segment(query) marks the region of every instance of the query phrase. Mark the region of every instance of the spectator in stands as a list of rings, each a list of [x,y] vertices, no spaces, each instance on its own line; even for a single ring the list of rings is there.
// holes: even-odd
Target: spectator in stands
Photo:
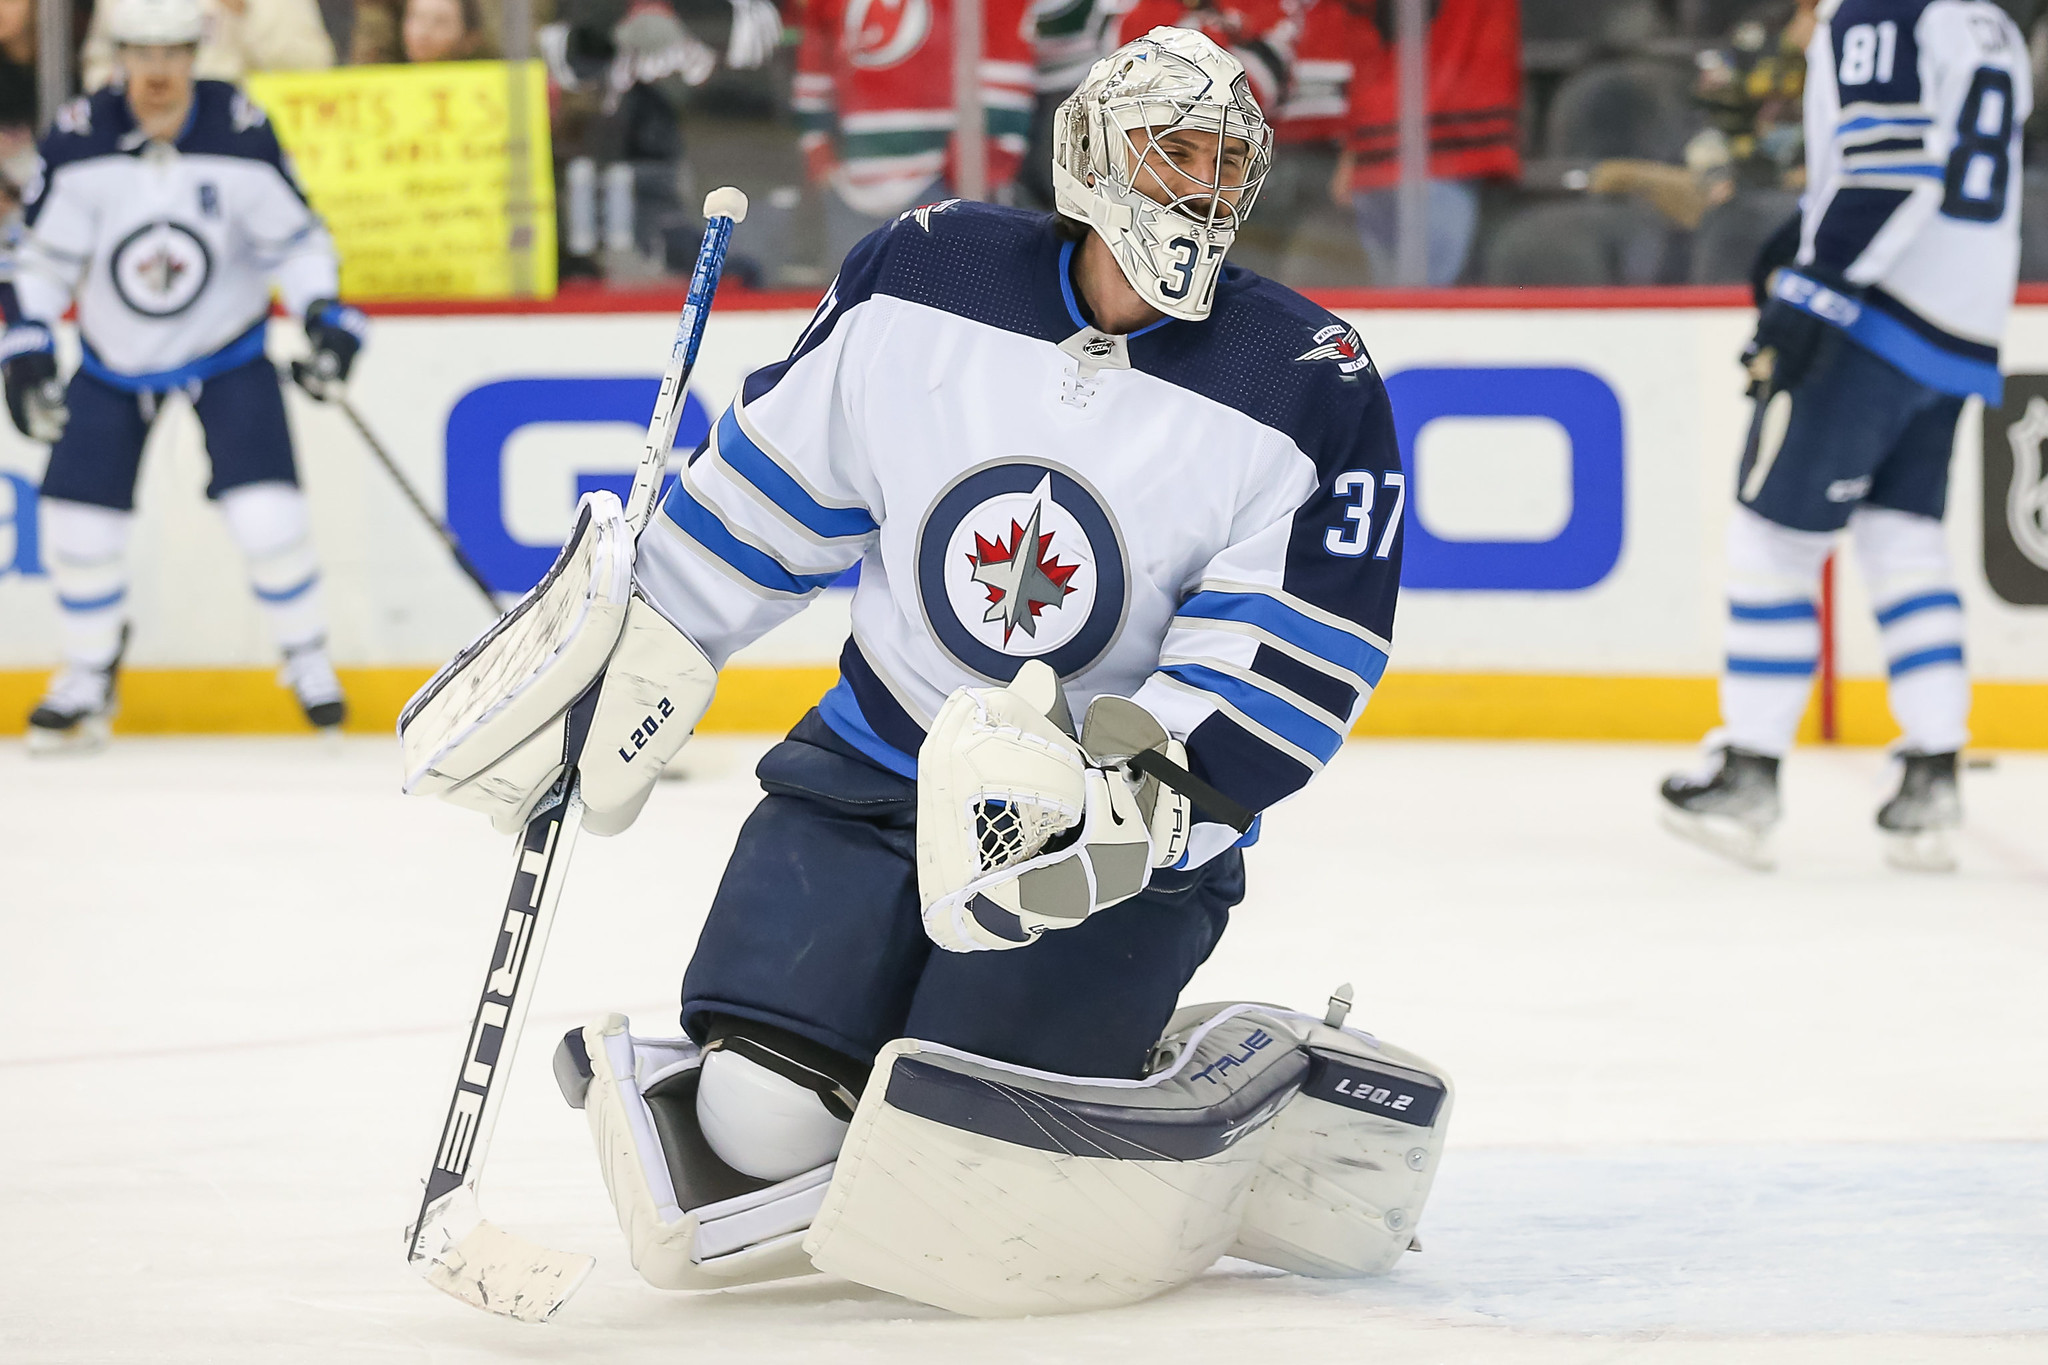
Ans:
[[[1685,146],[1683,166],[1629,158],[1602,160],[1593,167],[1588,188],[1595,193],[1630,194],[1648,203],[1676,225],[1689,231],[1698,227],[1707,211],[1745,189],[1800,190],[1805,179],[1802,109],[1806,45],[1812,34],[1818,0],[1768,0],[1735,26],[1726,45],[1699,53],[1695,98],[1708,114],[1709,125],[1693,136]]]
[[[36,32],[34,0],[0,0],[0,215],[11,214],[20,203],[20,187],[33,175],[36,165],[35,134],[39,116],[38,101]]]
[[[316,0],[204,0],[206,26],[194,69],[196,78],[238,82],[247,72],[329,68],[335,63],[335,51]],[[114,46],[108,35],[106,15],[112,6],[103,3],[97,7],[81,55],[84,88],[90,91],[106,85],[116,74]]]
[[[1478,184],[1487,179],[1513,179],[1520,175],[1521,64],[1518,4],[1505,0],[1438,0],[1429,6],[1426,85],[1430,145],[1425,280],[1432,288],[1454,284],[1463,272],[1478,225]],[[1360,235],[1376,286],[1394,283],[1397,254],[1399,157],[1399,83],[1395,40],[1397,0],[1374,0],[1374,22],[1361,43],[1350,108],[1351,134],[1331,184],[1332,197],[1355,207]]]
[[[1379,41],[1373,31],[1373,0],[1307,0],[1306,12],[1288,6],[1289,30],[1272,35],[1269,45],[1283,52],[1292,40],[1286,87],[1273,119],[1276,146],[1272,168],[1260,193],[1256,212],[1232,246],[1233,261],[1297,288],[1357,283],[1360,267],[1354,217],[1348,194],[1332,206],[1330,190],[1348,130],[1351,89],[1363,43]]]
[[[952,0],[909,0],[893,5],[856,0],[806,0],[794,98],[808,178],[824,188],[828,266],[834,268],[858,240],[906,208],[948,196],[953,180],[955,121],[952,73]],[[1029,129],[1034,84],[1026,0],[981,0],[984,38],[981,70],[989,185],[992,195],[1004,192],[1018,173]],[[860,21],[849,29],[849,10]]]
[[[400,33],[404,60],[413,63],[473,60],[498,56],[485,28],[479,0],[405,0]]]

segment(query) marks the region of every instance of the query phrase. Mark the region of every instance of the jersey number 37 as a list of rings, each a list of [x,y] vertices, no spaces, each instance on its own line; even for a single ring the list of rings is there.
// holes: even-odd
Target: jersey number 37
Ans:
[[[1350,471],[1338,475],[1333,484],[1332,495],[1348,504],[1344,508],[1345,524],[1327,529],[1323,545],[1329,554],[1356,559],[1370,553],[1375,559],[1388,559],[1405,503],[1405,474],[1400,471]],[[1382,523],[1377,538],[1372,535],[1372,522],[1381,487],[1393,494],[1391,507]]]

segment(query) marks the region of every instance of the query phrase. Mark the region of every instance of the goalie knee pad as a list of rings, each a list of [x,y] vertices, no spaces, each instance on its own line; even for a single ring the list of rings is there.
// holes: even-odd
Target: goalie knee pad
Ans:
[[[697,1122],[697,1097],[705,1054],[689,1039],[634,1039],[624,1016],[613,1015],[567,1034],[555,1054],[555,1076],[568,1102],[584,1111],[596,1146],[605,1183],[635,1267],[651,1285],[666,1289],[718,1288],[812,1273],[802,1245],[804,1234],[823,1199],[834,1169],[830,1160],[778,1182],[752,1177],[720,1160]]]
[[[616,495],[600,491],[585,497],[571,538],[547,576],[516,607],[439,672],[407,705],[398,724],[406,765],[405,791],[432,794],[489,814],[500,832],[516,832],[569,764],[577,764],[590,832],[606,836],[628,827],[641,809],[661,768],[679,751],[711,702],[717,671],[696,645],[633,590],[633,540]]]
[[[698,1125],[713,1152],[729,1166],[759,1180],[783,1180],[833,1161],[842,1145],[867,1068],[785,1030],[748,1020],[716,1018],[704,1055],[696,1098]]]

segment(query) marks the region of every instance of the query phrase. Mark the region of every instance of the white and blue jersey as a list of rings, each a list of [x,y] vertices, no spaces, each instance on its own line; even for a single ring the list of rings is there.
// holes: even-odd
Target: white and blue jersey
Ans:
[[[134,391],[163,391],[202,381],[261,358],[274,281],[293,317],[338,292],[337,266],[331,238],[303,196],[263,110],[223,81],[200,80],[186,125],[170,147],[144,138],[121,91],[109,88],[65,106],[39,147],[41,163],[26,192],[25,231],[17,253],[7,319],[54,325],[75,299],[84,347],[83,370],[110,385]]]
[[[1065,680],[1077,715],[1098,694],[1133,696],[1187,744],[1193,772],[1255,812],[1297,791],[1334,755],[1386,668],[1399,581],[1404,481],[1386,392],[1354,330],[1285,288],[1234,267],[1224,271],[1207,321],[1163,321],[1125,337],[1102,334],[1083,318],[1069,278],[1074,247],[1047,216],[980,204],[950,203],[908,213],[855,248],[789,359],[751,374],[642,537],[637,574],[642,591],[719,665],[859,562],[861,572],[839,681],[820,705],[825,723],[879,766],[910,776],[927,725],[954,689],[1008,681],[1026,659],[1043,659]],[[1239,839],[1227,825],[1199,821],[1188,865],[1203,862]]]
[[[2018,277],[2021,131],[2033,103],[2026,43],[2009,17],[1990,0],[1823,0],[1809,47],[1804,108],[1808,180],[1799,263],[1820,279],[1787,273],[1775,285],[1778,295],[1845,330],[1853,340],[1928,387],[1951,395],[1978,394],[1995,404],[2003,390],[1997,360]],[[1826,287],[1829,276],[1863,289],[1858,299]]]

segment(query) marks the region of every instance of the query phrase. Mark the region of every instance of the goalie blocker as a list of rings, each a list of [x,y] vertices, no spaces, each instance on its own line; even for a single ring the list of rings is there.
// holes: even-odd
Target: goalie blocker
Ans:
[[[687,1039],[634,1039],[616,1014],[566,1036],[556,1055],[556,1075],[570,1104],[584,1109],[634,1266],[657,1288],[708,1289],[823,1271],[966,1315],[1003,1316],[1085,1310],[1139,1301],[1189,1281],[1226,1253],[1305,1275],[1342,1278],[1387,1272],[1411,1246],[1437,1167],[1453,1102],[1450,1081],[1426,1060],[1341,1025],[1341,1005],[1325,1020],[1260,1003],[1194,1005],[1175,1014],[1142,1081],[1055,1076],[909,1038],[885,1046],[866,1081],[839,1157],[781,1182],[750,1179],[716,1158],[696,1124],[694,1096],[705,1053]]]
[[[583,826],[598,835],[618,834],[638,816],[661,769],[681,749],[711,702],[717,670],[692,641],[650,605],[633,586],[634,538],[616,494],[599,490],[584,497],[569,541],[546,576],[503,618],[465,649],[409,701],[399,721],[408,793],[430,794],[489,815],[500,833],[517,833],[540,799],[569,766],[576,766],[586,811]]]

